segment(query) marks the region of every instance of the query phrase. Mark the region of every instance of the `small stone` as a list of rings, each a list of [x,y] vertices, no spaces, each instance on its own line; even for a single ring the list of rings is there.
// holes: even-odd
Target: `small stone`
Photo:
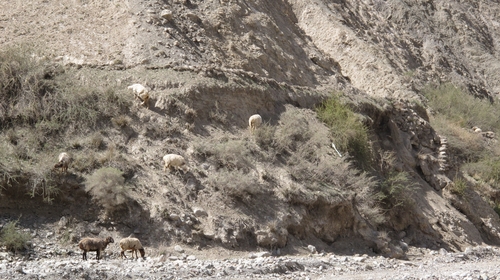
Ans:
[[[171,21],[173,18],[173,14],[171,10],[166,9],[161,11],[160,16],[168,21]]]
[[[170,214],[169,217],[170,220],[175,221],[179,220],[180,218],[181,217],[177,214]]]
[[[256,257],[262,257],[260,258],[264,257],[267,257],[271,256],[271,253],[269,252],[257,252],[259,253],[255,253]]]
[[[177,244],[174,248],[175,251],[179,253],[184,253],[184,249],[180,246],[178,245]]]
[[[201,21],[199,17],[196,14],[192,13],[187,13],[186,15],[192,22],[197,23]]]
[[[308,250],[311,251],[309,252],[313,254],[317,253],[317,251],[316,247],[312,245],[308,245]]]
[[[65,227],[68,223],[68,219],[64,216],[62,217],[61,218],[58,223],[59,227]]]
[[[208,216],[207,212],[203,209],[198,207],[193,207],[193,212],[196,217],[201,217]]]

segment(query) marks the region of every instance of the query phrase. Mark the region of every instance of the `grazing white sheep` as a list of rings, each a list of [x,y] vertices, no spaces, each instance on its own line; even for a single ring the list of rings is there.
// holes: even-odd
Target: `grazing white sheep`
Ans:
[[[145,251],[140,241],[136,238],[128,237],[129,238],[124,238],[120,240],[119,244],[122,250],[120,256],[121,258],[125,257],[126,259],[125,252],[126,251],[132,251],[132,258],[134,255],[134,251],[137,259],[138,257],[137,251],[139,251],[143,259],[145,255]]]
[[[69,166],[72,161],[72,157],[67,153],[66,152],[62,152],[61,154],[60,152],[58,159],[58,163],[54,165],[54,168],[61,168],[61,171],[65,173],[67,172]]]
[[[254,114],[256,115],[252,115],[249,119],[249,127],[251,132],[252,132],[262,124],[262,117],[258,114]]]
[[[128,89],[131,89],[134,93],[137,98],[142,101],[141,105],[146,106],[148,109],[149,107],[149,98],[150,98],[148,89],[143,86],[144,85],[138,84],[134,84],[130,86],[128,86]]]
[[[101,257],[101,252],[105,250],[105,249],[109,243],[114,243],[114,241],[112,237],[107,237],[106,239],[100,238],[84,238],[80,241],[78,245],[81,250],[83,250],[83,260],[87,260],[86,252],[90,251],[96,251],[96,258],[98,261]]]
[[[181,168],[185,172],[187,171],[186,162],[185,158],[183,156],[175,154],[168,154],[163,157],[164,163],[164,171],[168,168]]]

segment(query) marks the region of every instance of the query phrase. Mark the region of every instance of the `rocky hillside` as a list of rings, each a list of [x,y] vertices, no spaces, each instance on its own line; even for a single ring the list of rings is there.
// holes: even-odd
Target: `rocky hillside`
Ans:
[[[494,1],[325,1],[321,0],[279,1],[224,0],[102,1],[36,1],[14,4],[0,3],[0,44],[1,48],[0,135],[1,227],[14,220],[36,240],[72,249],[83,236],[138,236],[153,254],[162,255],[178,244],[201,250],[220,247],[234,251],[260,249],[279,254],[303,252],[309,244],[324,252],[367,253],[404,259],[407,246],[458,251],[472,245],[500,244],[497,178],[483,166],[496,166],[499,153],[495,132],[494,112],[500,87],[499,22],[500,5]],[[452,101],[438,108],[436,103],[451,88],[452,97],[489,109],[477,111],[492,114],[480,119],[467,115],[457,121],[451,118]],[[163,170],[163,154],[178,153],[187,159],[189,171]],[[135,82],[145,85],[151,93],[151,107],[142,107],[127,87]],[[75,159],[66,174],[52,170],[59,152],[70,152]],[[248,130],[248,117],[258,112],[265,122],[254,134]],[[26,253],[37,257],[44,249],[35,242]]]

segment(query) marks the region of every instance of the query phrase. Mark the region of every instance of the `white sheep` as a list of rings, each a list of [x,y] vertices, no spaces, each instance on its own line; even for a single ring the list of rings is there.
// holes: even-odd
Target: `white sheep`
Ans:
[[[479,127],[475,126],[472,127],[473,132],[477,133],[481,133],[482,131]]]
[[[96,258],[98,261],[101,257],[101,252],[105,250],[105,249],[109,243],[114,243],[114,241],[112,237],[111,237],[104,238],[84,238],[80,241],[78,245],[81,250],[83,250],[83,260],[87,260],[87,255],[85,254],[89,251],[96,251]]]
[[[137,98],[142,101],[141,105],[146,106],[148,109],[149,107],[149,98],[150,98],[148,89],[142,85],[140,84],[134,84],[130,86],[128,86],[128,89],[131,89],[134,93]]]
[[[249,119],[249,127],[251,132],[252,132],[262,124],[262,117],[258,114],[254,114],[256,115],[252,115]]]
[[[72,161],[72,157],[67,153],[66,152],[62,152],[61,154],[60,152],[58,159],[58,163],[54,165],[54,168],[61,168],[61,171],[65,173],[67,172],[69,166]]]
[[[137,251],[139,251],[143,259],[145,255],[145,251],[140,241],[136,238],[128,237],[129,238],[124,238],[120,240],[119,244],[121,249],[122,249],[120,256],[121,258],[125,257],[126,259],[125,252],[126,251],[132,251],[132,258],[134,255],[134,251],[137,259],[138,257]]]
[[[185,172],[187,171],[186,162],[185,158],[183,156],[175,154],[168,154],[163,157],[164,165],[164,171],[168,168],[178,168],[180,167]]]

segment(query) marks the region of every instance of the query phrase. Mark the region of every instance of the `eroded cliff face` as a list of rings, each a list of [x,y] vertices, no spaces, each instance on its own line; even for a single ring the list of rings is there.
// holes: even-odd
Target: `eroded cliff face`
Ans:
[[[128,84],[140,82],[152,89],[153,111],[131,110],[131,133],[115,131],[107,136],[106,141],[127,143],[120,150],[130,162],[131,181],[138,186],[135,194],[140,206],[134,205],[137,213],[131,215],[129,223],[144,226],[148,218],[156,221],[153,237],[168,233],[183,242],[218,242],[228,246],[245,246],[284,247],[295,238],[307,240],[320,239],[328,245],[343,237],[362,237],[371,246],[388,255],[403,256],[397,246],[384,241],[362,210],[362,202],[352,197],[360,190],[349,190],[351,196],[333,201],[318,195],[305,196],[307,186],[297,184],[285,168],[256,160],[251,178],[271,188],[297,190],[295,201],[276,195],[275,191],[261,193],[262,200],[276,205],[263,210],[254,205],[235,206],[217,205],[225,197],[221,194],[213,196],[206,178],[218,172],[217,168],[195,157],[192,142],[244,141],[255,155],[262,152],[245,133],[248,116],[258,111],[271,125],[279,126],[284,113],[293,109],[311,127],[326,131],[327,127],[319,125],[312,109],[332,92],[341,91],[362,108],[367,124],[373,131],[376,152],[393,152],[397,155],[394,170],[409,172],[418,189],[411,195],[416,204],[405,212],[391,211],[387,225],[396,233],[391,238],[413,245],[457,249],[486,242],[498,244],[500,224],[497,214],[475,193],[470,203],[459,200],[447,191],[457,170],[448,161],[447,140],[432,129],[427,111],[409,100],[424,100],[419,91],[431,83],[450,82],[465,87],[473,95],[494,99],[500,90],[499,23],[500,4],[493,1],[403,1],[249,0],[79,1],[40,1],[25,3],[0,3],[0,46],[5,47],[26,43],[34,45],[40,56],[73,69],[99,69],[108,74],[99,82],[116,85],[125,89]],[[173,151],[185,154],[192,164],[199,166],[199,172],[185,177],[164,174],[158,171],[160,164],[157,155]],[[331,145],[324,134],[319,151],[327,154],[317,162],[338,160],[335,154],[323,149]],[[368,105],[370,98],[388,98],[387,106]],[[202,205],[208,215],[195,216],[191,209]],[[81,188],[81,180],[72,179],[71,186]],[[75,74],[75,79],[90,79],[84,74]],[[189,118],[186,111],[198,113]]]
[[[297,23],[312,40],[319,49],[339,63],[342,70],[342,74],[349,77],[353,85],[371,95],[401,97],[411,97],[415,90],[429,82],[450,81],[467,86],[472,93],[479,96],[493,96],[499,93],[498,75],[499,61],[498,51],[499,25],[498,19],[499,7],[494,1],[477,1],[473,3],[457,1],[369,1],[289,1],[297,18]]]

